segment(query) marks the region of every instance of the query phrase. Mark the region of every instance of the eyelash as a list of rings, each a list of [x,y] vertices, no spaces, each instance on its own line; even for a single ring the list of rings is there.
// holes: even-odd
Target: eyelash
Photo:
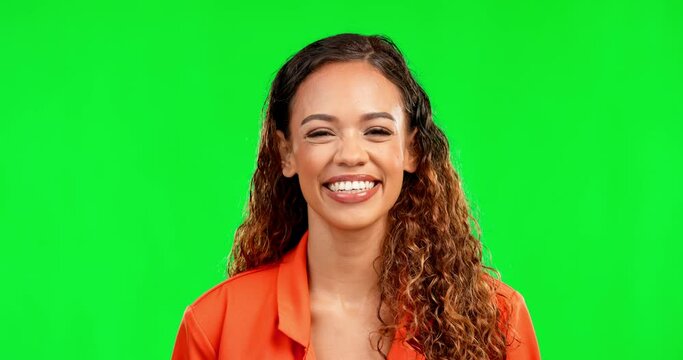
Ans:
[[[306,137],[311,137],[313,138],[320,137],[328,135],[331,135],[331,132],[327,131],[322,131],[316,130],[306,135]]]
[[[370,129],[365,133],[367,134],[384,136],[388,136],[393,135],[393,132],[383,128],[379,128],[375,127]],[[333,135],[333,133],[329,131],[325,130],[315,130],[305,136],[307,137],[316,138],[331,135]]]
[[[387,136],[393,135],[393,132],[383,128],[372,128],[366,133],[372,133],[376,135],[380,135]]]

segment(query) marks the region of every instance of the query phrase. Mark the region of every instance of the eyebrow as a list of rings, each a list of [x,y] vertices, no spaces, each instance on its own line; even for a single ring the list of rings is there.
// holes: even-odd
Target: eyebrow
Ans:
[[[332,115],[326,114],[312,114],[302,119],[301,126],[308,122],[314,120],[318,120],[329,121],[329,122],[338,120],[338,118]],[[385,118],[394,121],[396,121],[392,115],[386,112],[372,112],[370,113],[366,113],[361,116],[361,121],[365,121],[377,118]]]

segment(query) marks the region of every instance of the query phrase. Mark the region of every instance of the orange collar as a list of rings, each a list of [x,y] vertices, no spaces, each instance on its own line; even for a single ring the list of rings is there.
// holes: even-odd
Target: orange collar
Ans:
[[[284,255],[279,266],[279,271],[277,281],[277,297],[279,321],[278,329],[303,346],[307,348],[310,337],[310,327],[311,321],[307,265],[307,251],[308,229],[304,234],[296,247]]]

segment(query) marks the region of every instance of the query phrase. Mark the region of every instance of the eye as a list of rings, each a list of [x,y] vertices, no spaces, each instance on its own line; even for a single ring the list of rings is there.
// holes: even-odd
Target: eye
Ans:
[[[374,136],[389,136],[393,135],[393,132],[385,128],[379,127],[375,127],[370,129],[366,132],[366,134]]]
[[[321,138],[334,135],[331,131],[327,130],[315,130],[310,132],[304,137],[309,138]]]

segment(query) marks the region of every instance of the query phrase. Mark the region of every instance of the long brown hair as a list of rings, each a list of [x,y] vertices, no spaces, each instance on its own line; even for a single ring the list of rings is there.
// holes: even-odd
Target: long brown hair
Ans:
[[[431,106],[427,95],[411,74],[399,49],[389,38],[379,35],[339,34],[312,43],[294,55],[282,66],[272,83],[262,129],[257,167],[252,180],[246,220],[237,228],[228,272],[230,276],[276,261],[295,246],[308,227],[306,203],[299,186],[297,176],[287,178],[282,175],[281,161],[276,142],[276,130],[281,130],[289,137],[290,104],[300,83],[322,65],[333,62],[365,61],[377,68],[400,90],[405,110],[409,117],[410,130],[417,128],[412,148],[418,159],[415,173],[405,173],[401,194],[389,214],[389,220],[378,268],[379,276],[380,304],[376,314],[383,325],[376,331],[380,336],[375,348],[382,354],[382,339],[394,333],[405,319],[406,341],[428,359],[505,359],[509,325],[505,315],[511,311],[496,292],[498,272],[482,263],[482,247],[479,227],[467,204],[458,175],[451,163],[448,141],[441,129],[433,122]],[[391,316],[388,322],[379,314],[388,309]]]

